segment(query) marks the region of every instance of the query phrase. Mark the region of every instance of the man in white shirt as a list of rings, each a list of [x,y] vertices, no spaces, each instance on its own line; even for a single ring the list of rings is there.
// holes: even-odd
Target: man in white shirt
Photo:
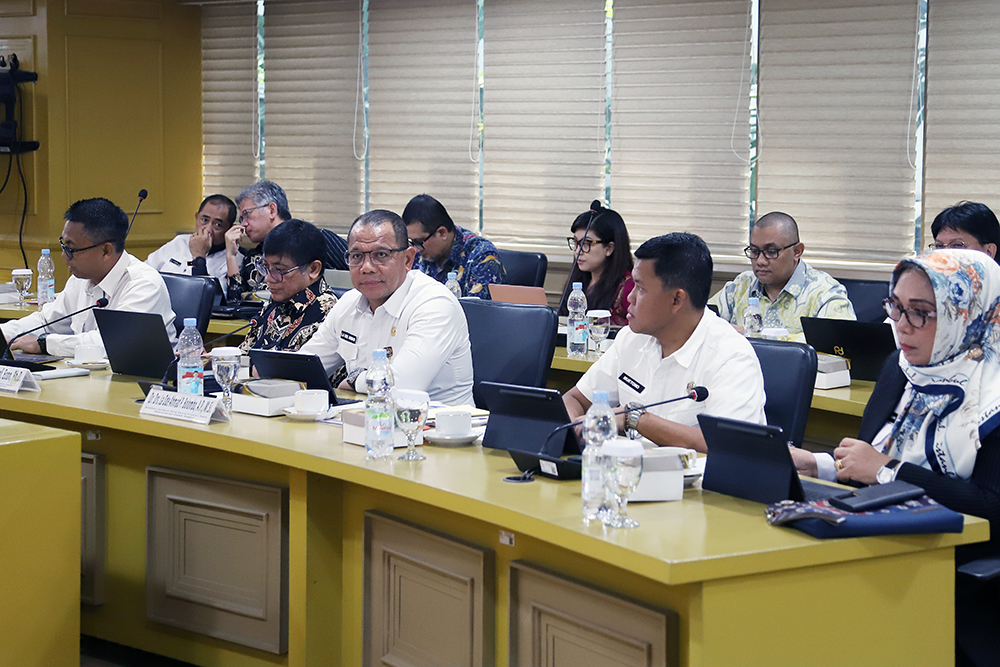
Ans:
[[[365,374],[374,349],[386,349],[390,356],[396,387],[428,391],[432,400],[454,405],[472,405],[473,369],[466,317],[458,301],[442,284],[417,271],[410,271],[417,250],[409,245],[406,226],[397,214],[384,210],[372,210],[355,220],[348,234],[347,262],[355,289],[341,297],[312,338],[300,349],[300,353],[320,355],[328,374],[342,367],[347,376],[340,387],[365,392]]]
[[[123,250],[128,227],[128,218],[124,211],[107,199],[95,198],[76,202],[64,213],[66,222],[59,241],[64,261],[72,274],[55,300],[26,317],[4,323],[0,327],[8,341],[18,334],[92,305],[102,298],[108,298],[108,309],[153,313],[161,316],[171,342],[175,340],[174,316],[164,281],[157,271]],[[10,348],[35,353],[72,356],[77,345],[103,345],[92,309],[47,327],[38,334],[28,334],[13,342]]]
[[[686,233],[672,233],[645,241],[635,252],[636,264],[632,274],[636,286],[629,296],[628,327],[621,330],[610,348],[562,398],[571,417],[578,418],[588,410],[594,389],[608,390],[612,404],[631,408],[618,418],[619,428],[633,437],[642,436],[661,446],[680,446],[706,452],[706,446],[696,418],[700,412],[758,423],[765,423],[763,378],[758,359],[749,342],[722,319],[705,309],[711,285],[713,266],[709,249],[700,237]],[[709,392],[706,402],[684,400],[645,410],[639,406],[685,395],[696,386],[705,386]]]
[[[195,217],[196,229],[194,234],[181,234],[148,256],[145,262],[160,272],[187,275],[212,276],[226,282],[228,271],[225,234],[233,225],[237,216],[237,205],[225,195],[216,194],[208,197],[203,201]],[[238,264],[243,258],[237,257]]]

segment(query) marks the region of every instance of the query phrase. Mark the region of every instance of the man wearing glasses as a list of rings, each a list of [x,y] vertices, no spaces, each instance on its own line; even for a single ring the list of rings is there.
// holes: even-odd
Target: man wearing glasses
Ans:
[[[446,283],[448,272],[456,272],[462,295],[490,299],[488,284],[503,283],[505,272],[496,247],[488,240],[454,224],[444,206],[434,198],[425,193],[411,199],[403,211],[402,218],[406,226],[410,242],[420,254],[413,267],[441,283]]]
[[[8,340],[18,334],[92,305],[102,298],[108,298],[108,309],[153,313],[161,316],[171,343],[176,339],[173,313],[165,283],[157,271],[123,250],[128,227],[128,218],[124,211],[107,199],[95,198],[76,202],[65,213],[65,225],[59,240],[63,258],[71,274],[55,301],[46,304],[37,312],[20,319],[3,323],[0,327]],[[15,341],[11,347],[33,353],[73,356],[76,345],[104,345],[92,311],[86,311],[51,326],[38,335],[28,334]]]
[[[338,300],[323,278],[324,267],[322,258],[323,238],[319,229],[307,222],[293,218],[278,226],[264,238],[263,251],[266,282],[271,294],[271,301],[263,306],[261,311],[240,347],[245,353],[252,349],[269,349],[297,351],[309,340]]]
[[[948,248],[953,249],[968,249],[981,251],[996,259],[1000,241],[1000,223],[994,213],[983,203],[963,201],[955,205],[945,209],[934,218],[931,228],[934,241],[929,244],[930,249]]]
[[[828,274],[813,268],[800,259],[805,247],[800,241],[797,224],[791,216],[780,212],[772,212],[760,217],[752,228],[749,245],[743,250],[752,263],[752,270],[743,272],[710,299],[708,303],[718,307],[720,316],[730,322],[740,333],[744,333],[742,322],[750,297],[758,297],[763,317],[763,327],[786,328],[792,341],[804,342],[805,338],[800,321],[800,317],[814,317],[855,320],[856,316],[845,288]]]
[[[346,258],[354,288],[340,299],[314,335],[299,351],[304,354],[318,354],[329,374],[338,371],[334,382],[342,388],[366,392],[365,371],[371,363],[373,349],[387,349],[397,387],[427,391],[432,400],[454,405],[472,405],[473,369],[467,322],[460,304],[444,286],[418,271],[410,271],[416,251],[408,242],[406,226],[397,214],[386,210],[373,210],[356,219],[349,232]]]
[[[237,205],[225,195],[215,194],[204,199],[195,217],[196,226],[194,234],[181,234],[148,256],[145,262],[160,272],[187,275],[212,276],[225,283],[228,269],[227,264],[225,234],[233,225],[237,216]]]

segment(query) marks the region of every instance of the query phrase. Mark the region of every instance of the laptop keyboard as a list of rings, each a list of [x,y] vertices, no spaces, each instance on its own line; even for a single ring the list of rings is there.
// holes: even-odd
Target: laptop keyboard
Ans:
[[[826,500],[849,492],[844,489],[835,487],[801,478],[800,479],[804,496],[806,501],[815,501]]]

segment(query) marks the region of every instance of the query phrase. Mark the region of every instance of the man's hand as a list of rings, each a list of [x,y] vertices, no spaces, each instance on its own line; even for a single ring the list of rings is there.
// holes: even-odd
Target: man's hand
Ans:
[[[796,447],[790,446],[791,453],[796,470],[800,474],[812,477],[818,477],[818,467],[815,455],[811,452]]]
[[[21,350],[27,353],[34,354],[41,354],[41,349],[37,341],[37,335],[25,335],[12,343],[10,347],[11,350]]]
[[[210,231],[207,227],[204,229],[196,232],[189,238],[189,248],[193,257],[198,258],[198,257],[205,258],[212,245],[212,240]]]
[[[237,256],[244,232],[242,226],[238,225],[234,225],[225,233],[226,251],[228,256],[233,257]]]
[[[834,456],[836,463],[838,481],[844,482],[850,480],[854,480],[868,485],[877,483],[876,475],[879,469],[891,460],[890,456],[879,452],[867,442],[851,438],[844,438],[834,452]]]

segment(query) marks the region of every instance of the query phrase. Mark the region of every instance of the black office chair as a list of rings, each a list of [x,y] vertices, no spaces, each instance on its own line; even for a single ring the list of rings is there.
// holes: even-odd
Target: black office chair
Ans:
[[[765,412],[768,424],[778,426],[784,430],[787,440],[798,446],[802,443],[811,403],[817,370],[817,355],[814,348],[806,344],[753,338],[749,339],[758,357],[763,374],[766,397]]]
[[[546,254],[499,249],[498,253],[505,270],[504,284],[528,286],[543,287],[547,269],[548,260]]]
[[[472,298],[464,298],[460,300],[468,322],[474,373],[474,400],[478,407],[485,407],[479,388],[482,380],[536,387],[545,387],[554,352],[558,318],[553,310],[546,306],[503,303]]]
[[[888,281],[843,279],[838,281],[846,288],[850,300],[854,308],[857,320],[863,322],[883,322],[886,316],[882,303],[883,299],[889,296],[888,289]]]
[[[195,317],[197,321],[197,327],[203,338],[206,336],[216,292],[216,284],[211,278],[204,276],[190,276],[175,274],[161,273],[170,296],[171,307],[175,315],[175,325],[178,336],[183,329],[183,320],[187,317]]]
[[[331,286],[331,289],[339,300],[345,294],[354,288],[348,287]]]

